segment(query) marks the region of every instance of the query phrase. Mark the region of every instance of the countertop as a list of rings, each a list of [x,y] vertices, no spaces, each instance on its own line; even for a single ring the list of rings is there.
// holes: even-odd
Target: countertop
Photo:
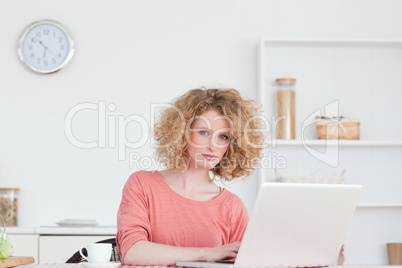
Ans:
[[[85,227],[70,227],[48,226],[41,226],[39,227],[6,227],[6,232],[9,234],[25,234],[48,235],[116,235],[117,231],[117,226],[107,226]]]

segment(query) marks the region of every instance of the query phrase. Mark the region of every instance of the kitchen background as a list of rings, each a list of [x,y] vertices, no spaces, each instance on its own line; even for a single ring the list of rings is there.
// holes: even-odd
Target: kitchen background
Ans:
[[[80,103],[93,103],[99,105],[99,110],[84,110],[75,115],[72,126],[74,135],[82,141],[97,141],[104,134],[108,139],[109,121],[138,114],[150,127],[152,122],[151,104],[166,103],[189,89],[202,86],[213,87],[234,87],[250,98],[257,99],[257,46],[262,38],[287,39],[339,39],[402,40],[402,2],[385,0],[309,1],[285,0],[263,1],[84,1],[1,1],[0,16],[1,33],[0,52],[0,187],[19,187],[19,226],[45,226],[66,218],[96,219],[100,225],[114,225],[123,186],[129,175],[139,169],[159,169],[152,159],[151,138],[138,148],[118,148],[119,139],[115,148],[107,138],[105,145],[90,149],[77,148],[68,141],[65,135],[65,117],[71,108]],[[29,24],[40,19],[53,19],[63,24],[70,32],[75,42],[76,53],[68,66],[59,72],[49,75],[34,74],[22,65],[16,52],[18,38]],[[376,246],[366,247],[372,230],[384,228],[395,234],[396,239],[402,240],[400,227],[389,226],[385,219],[391,219],[393,224],[402,222],[400,216],[394,216],[394,207],[383,211],[384,217],[367,218],[367,229],[351,229],[349,236],[362,237],[345,246],[346,261],[359,264],[386,264],[385,245],[380,245],[381,237],[377,237]],[[229,189],[239,195],[251,213],[257,191],[257,176],[253,175],[248,183],[236,183]],[[133,143],[139,143],[145,134],[138,120],[114,132],[117,136],[125,130],[127,139]],[[115,104],[116,110],[106,110],[106,129],[98,129],[98,115],[104,105]],[[365,248],[364,257],[351,254]],[[400,115],[391,115],[396,119]]]

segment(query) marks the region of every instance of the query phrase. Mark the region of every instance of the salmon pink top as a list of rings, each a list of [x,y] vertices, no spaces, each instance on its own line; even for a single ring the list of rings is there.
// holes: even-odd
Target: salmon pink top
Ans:
[[[183,247],[214,247],[241,241],[248,221],[248,214],[245,206],[239,197],[225,189],[214,199],[207,201],[197,201],[186,198],[174,192],[157,171],[138,171],[131,175],[125,185],[117,217],[117,234],[116,239],[119,253],[123,260],[127,251],[138,241],[142,240],[169,245]]]

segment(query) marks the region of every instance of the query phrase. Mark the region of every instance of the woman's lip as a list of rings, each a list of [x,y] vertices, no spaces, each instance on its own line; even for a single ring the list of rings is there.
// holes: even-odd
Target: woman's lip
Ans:
[[[214,155],[202,154],[204,156],[208,158],[216,158],[218,157]]]

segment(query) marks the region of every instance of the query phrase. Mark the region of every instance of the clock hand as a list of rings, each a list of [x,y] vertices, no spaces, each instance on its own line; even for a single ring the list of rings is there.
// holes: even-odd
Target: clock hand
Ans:
[[[46,52],[48,47],[43,43],[39,40],[38,41],[44,48],[44,55],[43,57],[45,60],[46,56]]]
[[[38,41],[45,49],[45,56],[46,54],[46,50],[48,50],[55,56],[57,55],[51,50],[42,42],[39,40]]]
[[[46,50],[47,47],[44,43],[39,40],[38,41]]]

